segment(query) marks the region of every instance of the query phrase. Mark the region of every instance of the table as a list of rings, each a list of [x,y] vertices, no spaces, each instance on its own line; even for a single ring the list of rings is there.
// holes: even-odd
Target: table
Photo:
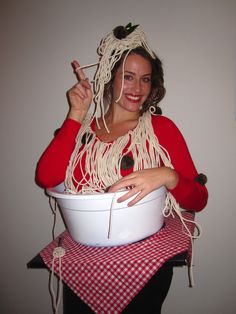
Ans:
[[[64,295],[64,314],[73,314],[73,312],[67,308],[72,304],[76,303],[78,299],[82,299],[95,313],[123,313],[137,295],[142,294],[149,282],[159,276],[161,277],[163,272],[169,272],[169,277],[172,276],[173,267],[186,265],[192,249],[191,242],[191,238],[184,232],[182,223],[178,217],[170,216],[165,219],[165,226],[157,233],[143,240],[131,244],[118,247],[108,248],[88,247],[75,242],[66,231],[46,247],[34,258],[26,265],[30,268],[46,268],[51,269],[52,265],[52,252],[58,245],[58,240],[63,239],[63,247],[66,251],[66,255],[62,257],[63,261],[61,276],[64,283],[63,293]],[[193,234],[194,228],[194,222],[193,215],[189,213],[183,213],[190,232]],[[56,258],[54,271],[59,275],[59,262]],[[75,291],[75,296],[71,290]]]
[[[78,312],[76,309],[79,307],[89,312],[89,310],[86,304],[81,300],[78,297],[64,282],[63,284],[63,314],[77,314]],[[187,265],[187,261],[188,253],[187,251],[184,252],[176,255],[166,262],[159,270],[154,280],[157,282],[160,281],[161,276],[162,272],[169,268],[186,266]],[[47,269],[47,268],[40,254],[38,254],[30,260],[27,264],[27,268],[30,269]],[[146,291],[146,295],[151,290],[147,287]],[[144,293],[143,289],[140,293]],[[145,295],[143,295],[144,300],[145,299]],[[94,313],[91,310],[91,314]],[[152,284],[151,281],[150,284]]]

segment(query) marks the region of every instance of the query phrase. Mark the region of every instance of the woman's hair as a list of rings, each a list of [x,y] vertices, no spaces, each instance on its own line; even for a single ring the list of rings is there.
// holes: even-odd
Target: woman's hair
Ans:
[[[130,51],[129,55],[136,54],[141,56],[150,62],[152,70],[151,77],[151,91],[147,99],[144,103],[140,111],[141,115],[148,110],[152,105],[152,112],[157,113],[161,112],[161,111],[158,105],[165,95],[166,90],[164,86],[164,76],[162,64],[161,60],[154,54],[155,58],[152,57],[145,48],[140,46]],[[125,51],[122,56],[120,60],[115,64],[111,72],[111,79],[104,87],[104,102],[105,108],[109,106],[112,100],[112,86],[117,69],[121,66],[128,51]]]

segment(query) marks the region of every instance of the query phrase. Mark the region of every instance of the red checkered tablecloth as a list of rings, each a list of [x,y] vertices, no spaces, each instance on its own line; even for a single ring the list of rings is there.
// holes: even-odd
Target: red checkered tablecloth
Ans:
[[[58,238],[62,238],[61,246],[65,249],[65,254],[62,258],[61,278],[74,292],[77,295],[88,304],[93,311],[98,314],[121,314],[123,310],[138,293],[163,264],[172,257],[187,250],[191,251],[191,238],[184,233],[182,223],[179,219],[170,216],[165,219],[165,226],[157,233],[141,241],[127,245],[112,247],[96,247],[86,246],[78,243],[73,240],[67,231],[63,232]],[[52,256],[54,248],[58,246],[58,239],[52,242],[40,252],[41,257],[48,268],[52,269]],[[54,265],[54,272],[59,275],[59,264],[57,258]],[[193,215],[189,213],[183,213],[183,216],[188,219],[193,219]],[[186,223],[192,233],[194,230],[194,224]]]

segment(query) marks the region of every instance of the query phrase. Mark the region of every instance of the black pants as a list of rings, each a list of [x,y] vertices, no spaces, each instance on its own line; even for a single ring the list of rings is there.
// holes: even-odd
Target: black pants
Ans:
[[[123,311],[122,314],[135,314],[139,313],[152,314],[160,314],[162,305],[166,297],[170,287],[172,279],[173,273],[173,267],[171,266],[164,265],[149,281],[145,286]],[[64,288],[63,304],[64,314],[95,314],[92,310],[66,286]],[[113,314],[112,312],[108,314]]]

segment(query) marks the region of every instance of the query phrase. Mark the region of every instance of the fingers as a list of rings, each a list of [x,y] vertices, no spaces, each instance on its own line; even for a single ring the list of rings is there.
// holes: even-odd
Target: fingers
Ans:
[[[141,190],[137,187],[130,190],[125,194],[121,197],[116,200],[118,201],[116,202],[121,203],[133,197],[135,197],[127,204],[129,207],[134,205],[138,202],[150,192],[144,191],[146,190]]]
[[[82,99],[84,99],[88,97],[90,93],[89,94],[88,90],[91,90],[91,86],[82,69],[80,69],[80,65],[75,59],[71,64],[74,70],[74,74],[75,73],[78,80],[78,83],[73,86],[70,91],[70,94],[79,96]]]
[[[80,65],[77,61],[73,61],[71,64],[78,81],[74,86],[67,91],[67,98],[70,108],[67,117],[82,123],[89,109],[92,102],[93,96],[93,94],[91,86],[83,71],[80,67]]]
[[[135,181],[135,178],[133,174],[132,174],[125,177],[124,177],[114,184],[109,188],[109,192],[116,192],[120,190],[125,188],[130,189],[132,189],[134,186],[134,184],[137,185],[137,181]]]
[[[78,96],[83,100],[87,98],[88,97],[86,88],[82,86],[83,85],[79,83],[75,85],[74,85],[69,92],[71,96]]]
[[[129,207],[132,202],[134,205],[134,202],[138,196],[140,193],[141,195],[141,191],[138,191],[138,190],[134,188],[130,190],[129,191],[119,198],[117,200],[118,203],[121,203],[131,198],[136,195],[137,195],[133,200],[128,203],[128,205]]]
[[[130,207],[136,204],[137,203],[147,195],[149,193],[145,193],[144,191],[140,191],[142,192],[138,193],[136,197],[130,201],[127,205]]]
[[[86,89],[91,89],[91,86],[89,82],[87,77],[86,77],[84,72],[81,68],[80,70],[80,65],[77,61],[73,61],[72,64],[72,66],[77,77],[79,85],[80,83],[82,87]],[[77,83],[75,86],[79,86]]]
[[[88,80],[88,78],[85,79],[80,81],[80,83],[82,86],[83,87],[87,89],[91,89],[91,86]]]
[[[114,184],[109,188],[109,192],[113,193],[123,189],[127,189],[127,192],[116,201],[121,202],[128,200],[129,198],[133,198],[128,204],[128,206],[132,206],[142,199],[143,197],[147,195],[155,189],[163,185],[163,178],[160,178],[157,173],[160,169],[147,169],[136,171],[122,178]]]
[[[74,72],[76,75],[79,82],[82,80],[86,80],[86,77],[84,72],[81,68],[80,70],[80,65],[75,59],[72,63],[72,65]]]
[[[128,205],[128,206],[132,206],[134,205],[146,195],[149,193],[144,189],[144,188],[142,184],[134,184],[133,178],[128,179],[124,178],[123,178],[117,183],[110,187],[108,192],[116,192],[125,188],[126,190],[127,188],[127,193],[126,193],[116,200],[119,203],[123,202],[135,196],[136,194],[136,197],[129,202]]]

